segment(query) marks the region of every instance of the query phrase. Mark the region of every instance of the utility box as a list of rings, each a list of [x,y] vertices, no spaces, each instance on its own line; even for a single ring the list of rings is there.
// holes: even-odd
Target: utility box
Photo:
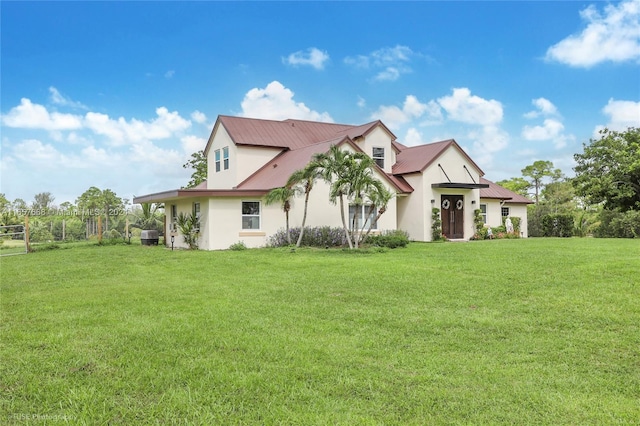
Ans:
[[[158,245],[159,241],[159,235],[158,231],[154,230],[142,230],[141,233],[141,244],[149,246],[154,245]]]

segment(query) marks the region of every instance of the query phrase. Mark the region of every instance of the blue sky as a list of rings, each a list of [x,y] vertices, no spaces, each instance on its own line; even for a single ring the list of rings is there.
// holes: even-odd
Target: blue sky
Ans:
[[[203,148],[218,114],[274,119],[294,118],[360,124],[381,118],[404,145],[412,145],[454,138],[494,181],[521,175],[520,170],[537,160],[549,160],[571,176],[574,155],[604,126],[620,130],[640,124],[640,0],[618,2],[142,2],[1,2],[1,190],[11,201],[19,197],[30,203],[36,193],[50,191],[58,203],[73,201],[91,186],[111,189],[124,198],[180,187],[187,183],[191,172],[181,167],[191,153]]]

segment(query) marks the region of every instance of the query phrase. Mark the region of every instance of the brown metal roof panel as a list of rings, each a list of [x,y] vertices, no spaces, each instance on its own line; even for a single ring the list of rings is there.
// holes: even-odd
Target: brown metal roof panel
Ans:
[[[244,181],[238,185],[237,189],[264,189],[268,190],[284,186],[291,175],[296,171],[305,167],[311,160],[315,154],[320,153],[327,152],[332,145],[338,145],[348,138],[341,137],[314,144],[300,149],[286,151],[276,157],[258,170]]]
[[[417,172],[421,172],[430,164],[449,146],[455,141],[452,140],[444,141],[410,147],[404,149],[396,155],[396,162],[392,168],[392,172],[394,175],[398,175]]]
[[[496,199],[505,200],[511,203],[533,204],[533,201],[521,195],[507,189],[495,183],[484,178],[480,178],[480,182],[484,184],[488,184],[490,188],[484,188],[480,189],[480,198]]]

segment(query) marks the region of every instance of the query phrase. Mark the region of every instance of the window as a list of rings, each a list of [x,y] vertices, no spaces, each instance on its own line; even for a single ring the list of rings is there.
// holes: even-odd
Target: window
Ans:
[[[175,231],[177,226],[177,215],[178,217],[177,211],[177,207],[174,203],[172,206],[171,204],[171,217],[170,230],[171,230]]]
[[[510,215],[510,211],[509,207],[502,207],[501,210],[501,216],[504,217],[508,217]]]
[[[485,204],[479,204],[481,215],[483,219],[483,223],[486,224],[487,224],[487,205]]]
[[[223,166],[224,170],[228,170],[229,168],[229,149],[228,147],[224,147],[222,151],[223,162]]]
[[[356,225],[356,229],[368,229],[371,222],[375,220],[377,211],[376,206],[366,205],[357,206],[353,205],[349,205],[349,228],[353,230],[353,222],[356,211],[358,211],[358,220]],[[372,228],[373,229],[377,229],[377,224],[378,223],[374,222]]]
[[[380,168],[384,168],[384,148],[376,147],[375,148],[374,146],[372,154],[373,153],[372,157],[375,162]]]
[[[215,150],[215,172],[219,172],[221,170],[220,165],[220,150]]]
[[[242,202],[242,229],[260,229],[260,202],[253,201],[251,202]]]
[[[193,202],[193,209],[192,207],[193,214],[197,219],[197,230],[201,229],[200,228],[200,204],[199,202],[195,202],[194,204]]]

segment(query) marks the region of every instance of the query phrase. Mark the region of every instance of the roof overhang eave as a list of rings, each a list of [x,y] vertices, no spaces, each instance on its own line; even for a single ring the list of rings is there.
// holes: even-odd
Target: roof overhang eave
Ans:
[[[179,199],[197,198],[224,197],[261,197],[265,195],[269,192],[269,189],[180,189],[145,195],[138,197],[134,197],[133,202],[134,204],[162,202]]]

